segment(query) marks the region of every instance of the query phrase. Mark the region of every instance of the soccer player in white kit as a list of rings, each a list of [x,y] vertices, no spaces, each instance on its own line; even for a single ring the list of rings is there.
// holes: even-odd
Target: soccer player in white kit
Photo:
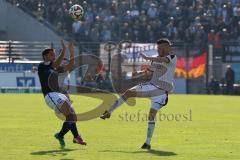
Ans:
[[[150,144],[152,136],[154,131],[155,125],[155,118],[157,113],[159,109],[166,105],[168,101],[168,93],[173,90],[173,82],[175,71],[177,58],[176,55],[170,54],[171,46],[171,42],[167,39],[164,38],[157,41],[157,45],[158,57],[149,57],[141,53],[141,56],[146,60],[151,61],[151,65],[152,77],[150,81],[145,83],[140,84],[129,89],[121,96],[115,102],[100,118],[105,119],[110,117],[112,112],[128,99],[128,98],[133,97],[151,97],[151,102],[152,100],[150,111],[149,110],[148,122],[147,135],[145,143],[140,147],[143,149],[152,149]]]

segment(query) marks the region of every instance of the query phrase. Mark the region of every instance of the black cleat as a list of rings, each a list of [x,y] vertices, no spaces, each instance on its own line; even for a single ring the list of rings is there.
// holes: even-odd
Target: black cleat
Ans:
[[[109,119],[111,115],[108,111],[106,111],[99,117],[104,120],[107,119],[105,118]]]
[[[151,149],[151,145],[150,145],[146,143],[144,143],[141,148],[141,149],[145,149],[150,150]]]

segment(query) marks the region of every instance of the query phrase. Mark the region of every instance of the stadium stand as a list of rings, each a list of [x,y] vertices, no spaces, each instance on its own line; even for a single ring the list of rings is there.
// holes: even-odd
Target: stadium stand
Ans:
[[[23,60],[37,61],[41,60],[41,54],[38,54],[45,48],[52,46],[53,44],[46,42],[29,42],[11,41],[0,41],[0,59],[4,60],[8,59],[10,61],[8,62],[13,62],[16,60]]]
[[[102,42],[110,40],[115,41],[122,39],[132,40],[136,42],[155,42],[158,37],[166,36],[175,41],[192,42],[197,44],[219,39],[222,41],[240,40],[240,4],[238,0],[123,0],[119,1],[115,0],[90,0],[86,1],[78,0],[40,0],[36,1],[30,0],[7,0],[15,5],[29,10],[40,20],[48,21],[61,33],[66,34],[72,37],[75,37],[76,41]],[[68,8],[74,4],[81,4],[85,10],[85,17],[83,21],[79,22],[73,22],[68,16]]]

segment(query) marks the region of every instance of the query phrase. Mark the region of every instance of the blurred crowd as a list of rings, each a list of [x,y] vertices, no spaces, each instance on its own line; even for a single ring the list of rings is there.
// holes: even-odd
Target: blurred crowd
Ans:
[[[64,34],[75,38],[76,41],[82,41],[99,42],[112,40],[113,41],[117,41],[121,39],[130,40],[137,42],[154,42],[160,37],[167,37],[172,40],[177,41],[192,42],[196,44],[201,44],[208,41],[215,44],[217,46],[220,41],[240,40],[240,0],[120,0],[89,0],[85,1],[81,0],[7,0],[18,6],[23,6],[35,14],[40,19],[49,21],[57,30]],[[68,14],[68,9],[74,4],[79,4],[83,6],[85,15],[82,21],[73,21]]]

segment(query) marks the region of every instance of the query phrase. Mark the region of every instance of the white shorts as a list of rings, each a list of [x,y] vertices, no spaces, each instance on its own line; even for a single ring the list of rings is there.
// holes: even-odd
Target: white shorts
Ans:
[[[45,101],[46,103],[49,107],[50,108],[54,110],[55,112],[60,113],[60,109],[64,102],[70,103],[69,102],[68,98],[64,95],[64,94],[56,92],[52,92],[48,93],[45,97]]]
[[[151,108],[155,110],[158,110],[164,106],[165,106],[168,100],[168,96],[165,91],[160,89],[153,85],[149,83],[142,83],[130,89],[131,91],[132,89],[136,90],[138,98],[139,97],[150,97],[151,99]]]

